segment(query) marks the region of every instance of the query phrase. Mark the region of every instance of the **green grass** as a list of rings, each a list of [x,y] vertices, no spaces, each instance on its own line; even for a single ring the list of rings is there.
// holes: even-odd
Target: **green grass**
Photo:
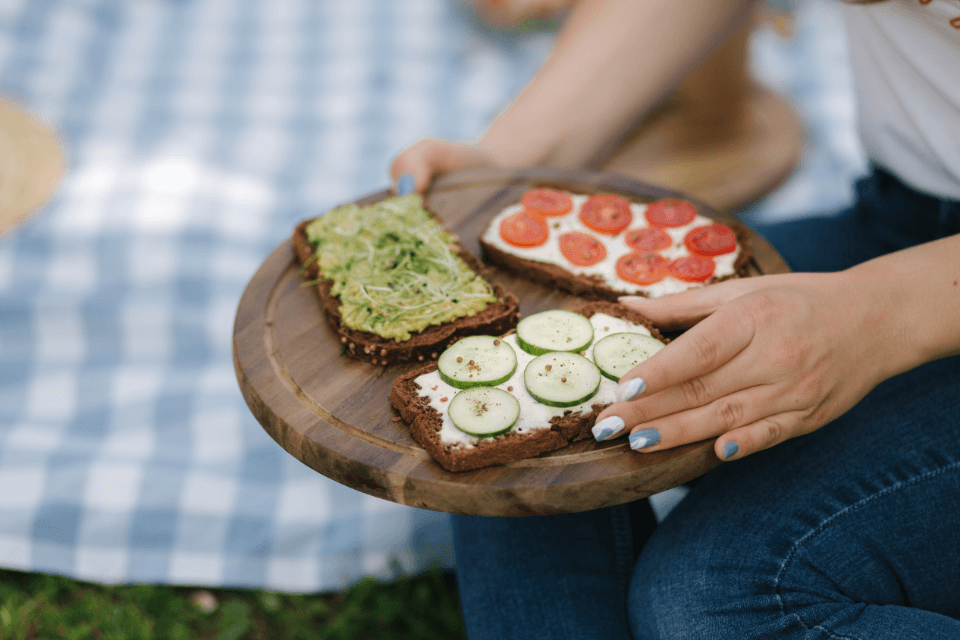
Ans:
[[[147,640],[270,640],[421,639],[454,640],[465,637],[456,586],[451,575],[436,571],[383,584],[369,578],[342,593],[295,595],[256,590],[210,589],[148,585],[105,586],[49,575],[0,570],[0,640],[76,640],[97,639]],[[207,612],[195,602],[211,593],[216,602],[216,607]]]

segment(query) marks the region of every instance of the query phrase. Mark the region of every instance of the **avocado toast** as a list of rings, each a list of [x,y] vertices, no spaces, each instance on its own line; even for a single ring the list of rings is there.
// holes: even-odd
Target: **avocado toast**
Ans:
[[[435,360],[447,346],[461,337],[481,333],[501,334],[517,324],[519,303],[515,296],[496,284],[491,285],[479,274],[483,264],[461,246],[455,236],[442,228],[434,214],[426,209],[421,197],[414,193],[365,206],[350,204],[335,208],[324,215],[299,223],[292,237],[292,246],[304,278],[315,285],[328,323],[339,336],[345,355],[379,365]]]

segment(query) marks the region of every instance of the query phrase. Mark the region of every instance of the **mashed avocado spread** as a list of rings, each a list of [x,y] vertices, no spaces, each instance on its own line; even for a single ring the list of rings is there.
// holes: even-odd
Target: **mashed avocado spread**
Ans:
[[[332,210],[310,223],[306,229],[307,238],[314,246],[322,276],[333,281],[332,294],[340,299],[341,322],[348,327],[401,341],[429,326],[476,314],[497,300],[490,285],[472,271],[449,247],[456,240],[435,222],[424,208],[420,195],[414,194],[381,201],[369,206],[346,205]]]

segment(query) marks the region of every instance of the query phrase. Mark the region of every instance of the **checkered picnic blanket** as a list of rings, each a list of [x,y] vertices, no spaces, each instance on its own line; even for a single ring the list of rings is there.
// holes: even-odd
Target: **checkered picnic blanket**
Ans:
[[[61,133],[69,148],[69,171],[57,196],[30,222],[0,239],[0,566],[106,583],[135,582],[263,588],[296,592],[338,590],[366,576],[387,578],[453,564],[447,516],[374,499],[329,481],[286,454],[251,417],[237,386],[231,358],[232,325],[241,292],[261,262],[302,219],[387,186],[389,161],[402,147],[423,136],[473,139],[535,72],[553,41],[551,32],[484,28],[455,0],[4,0],[0,3],[0,92],[32,108]],[[748,215],[775,217],[838,206],[850,197],[848,181],[864,167],[855,135],[842,34],[829,0],[812,0],[800,8],[798,36],[787,41],[762,28],[755,37],[754,64],[759,77],[793,99],[810,130],[809,149],[798,174]]]

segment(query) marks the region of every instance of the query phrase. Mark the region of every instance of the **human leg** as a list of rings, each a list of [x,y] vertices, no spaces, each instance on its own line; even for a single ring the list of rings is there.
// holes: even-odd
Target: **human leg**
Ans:
[[[628,640],[629,634],[626,613],[627,587],[639,549],[656,524],[648,501],[643,501],[576,514],[513,518],[452,516],[457,576],[466,627],[471,640],[498,639]]]
[[[928,364],[882,383],[848,413],[818,431],[721,467],[705,476],[651,537],[638,562],[630,593],[630,617],[636,640],[647,638],[960,638],[960,557],[956,553],[960,535],[960,356]],[[960,232],[960,204],[940,202],[912,191],[881,171],[858,185],[860,197],[854,207],[838,216],[797,222],[760,229],[796,270],[838,270],[888,251]]]
[[[960,628],[960,486],[960,357],[935,362],[883,383],[848,413],[821,430],[721,467],[702,478],[647,542],[634,574],[629,601],[634,638],[855,638],[860,639],[959,638]]]

